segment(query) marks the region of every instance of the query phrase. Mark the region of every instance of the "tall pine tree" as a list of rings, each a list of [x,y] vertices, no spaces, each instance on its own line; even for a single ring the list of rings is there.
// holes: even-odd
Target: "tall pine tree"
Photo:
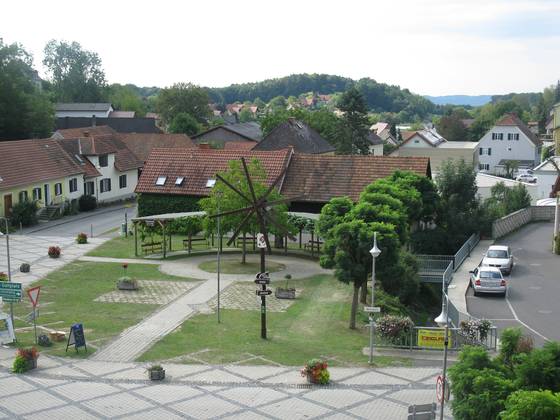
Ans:
[[[336,146],[338,154],[369,154],[369,142],[368,138],[369,132],[369,123],[367,115],[367,107],[363,95],[354,87],[352,87],[344,92],[341,97],[338,106],[340,110],[344,112],[342,120],[342,124],[340,124],[338,141]]]

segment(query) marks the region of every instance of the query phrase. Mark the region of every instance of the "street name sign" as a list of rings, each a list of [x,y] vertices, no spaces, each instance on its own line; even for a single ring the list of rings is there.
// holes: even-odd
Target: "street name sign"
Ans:
[[[0,282],[0,297],[2,297],[3,302],[12,303],[16,302],[20,302],[22,298],[22,284],[13,282]]]
[[[379,313],[381,310],[381,308],[379,307],[365,306],[364,308],[364,312],[373,313]]]
[[[272,290],[268,289],[266,290],[256,290],[256,295],[259,296],[265,296],[270,295],[272,294]]]

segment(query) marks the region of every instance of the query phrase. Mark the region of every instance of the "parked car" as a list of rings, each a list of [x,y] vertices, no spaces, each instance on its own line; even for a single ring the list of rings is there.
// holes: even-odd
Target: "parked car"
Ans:
[[[482,266],[474,269],[471,273],[470,284],[473,287],[474,295],[477,296],[481,293],[499,294],[505,297],[507,292],[507,282],[503,277],[500,270],[494,267],[482,267]]]
[[[489,247],[482,261],[481,266],[486,267],[495,267],[499,269],[503,274],[508,275],[511,273],[514,264],[513,259],[510,248],[508,246],[494,245]]]
[[[526,174],[521,174],[516,177],[516,181],[531,183],[536,183],[538,178],[531,174],[525,173]]]

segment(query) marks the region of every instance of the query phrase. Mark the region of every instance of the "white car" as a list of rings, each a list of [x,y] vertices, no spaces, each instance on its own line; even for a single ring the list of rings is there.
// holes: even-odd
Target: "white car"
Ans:
[[[473,287],[474,295],[477,296],[481,293],[499,294],[505,297],[507,292],[507,281],[503,278],[500,270],[494,267],[478,267],[471,271],[470,285]]]
[[[516,177],[516,181],[524,182],[529,183],[536,183],[538,178],[531,174],[525,173],[526,174],[521,174]]]
[[[487,251],[481,263],[481,267],[495,267],[499,269],[503,274],[507,275],[511,274],[514,262],[513,261],[513,257],[511,253],[511,249],[507,246],[497,245],[491,245]]]

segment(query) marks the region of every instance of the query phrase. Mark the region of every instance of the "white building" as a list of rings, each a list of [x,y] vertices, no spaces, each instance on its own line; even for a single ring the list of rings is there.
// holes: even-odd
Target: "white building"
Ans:
[[[385,142],[391,144],[395,146],[398,144],[397,140],[391,133],[391,124],[384,122],[379,122],[372,125],[370,128],[371,131],[378,136]]]
[[[507,161],[518,161],[518,169],[531,169],[540,162],[539,140],[536,135],[514,114],[506,114],[503,118],[496,123],[480,140],[478,146],[478,152],[479,170],[498,175],[506,173],[505,166]]]
[[[539,165],[533,169],[534,174],[537,178],[537,183],[539,191],[539,198],[549,198],[557,180],[560,173],[557,169],[560,169],[560,156],[555,156],[543,162]]]
[[[531,198],[531,204],[534,205],[539,198],[539,190],[537,184],[525,183],[506,178],[499,177],[480,172],[478,172],[476,176],[476,182],[480,199],[484,200],[491,197],[491,189],[499,183],[503,183],[506,187],[511,188],[521,184],[525,186]]]
[[[108,118],[114,110],[111,103],[57,103],[55,107],[55,118],[74,117],[83,117],[90,118],[94,117],[99,118]]]

